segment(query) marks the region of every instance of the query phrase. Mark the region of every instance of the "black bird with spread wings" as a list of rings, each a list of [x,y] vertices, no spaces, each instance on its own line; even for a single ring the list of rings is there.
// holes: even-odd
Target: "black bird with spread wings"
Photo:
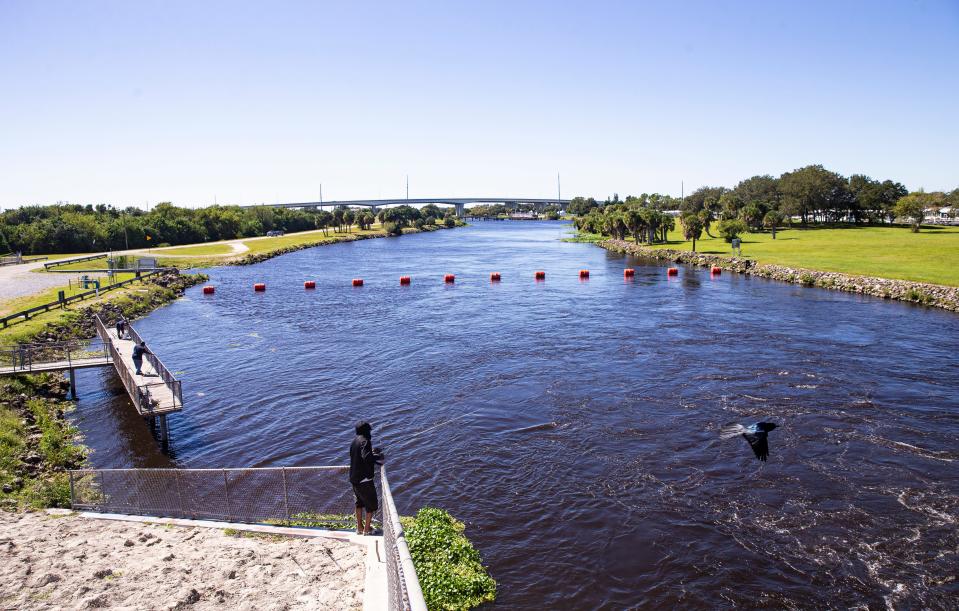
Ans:
[[[746,426],[736,423],[728,424],[722,427],[720,434],[722,439],[728,439],[741,435],[747,440],[750,446],[759,460],[765,462],[769,454],[769,450],[767,436],[768,432],[778,427],[776,424],[767,422],[760,422]]]

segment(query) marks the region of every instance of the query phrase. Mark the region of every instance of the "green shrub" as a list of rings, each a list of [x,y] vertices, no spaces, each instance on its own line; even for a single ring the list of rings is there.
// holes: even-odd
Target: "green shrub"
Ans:
[[[403,231],[403,224],[396,222],[387,222],[383,226],[384,231],[388,233],[386,234],[397,236],[402,235]]]
[[[813,275],[808,273],[804,273],[799,276],[799,281],[801,285],[807,287],[811,287],[815,285],[815,279]]]
[[[722,238],[728,243],[742,234],[748,232],[748,227],[742,220],[736,219],[721,220],[717,225],[717,229]]]
[[[464,611],[495,599],[496,585],[482,564],[479,553],[464,535],[465,526],[445,511],[437,508],[424,507],[416,515],[412,522],[404,525],[407,540],[419,581],[423,591],[427,606],[430,611]]]
[[[452,228],[456,226],[456,221],[454,218],[450,217],[446,217],[444,220],[444,225],[448,228]]]

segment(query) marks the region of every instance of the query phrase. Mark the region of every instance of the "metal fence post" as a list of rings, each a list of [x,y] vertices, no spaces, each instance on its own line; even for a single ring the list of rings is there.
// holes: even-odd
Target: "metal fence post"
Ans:
[[[232,522],[232,509],[229,488],[228,478],[226,469],[222,470],[223,475],[225,496],[227,503],[228,521]]]
[[[287,521],[291,521],[291,516],[289,508],[288,497],[288,491],[286,469],[285,467],[281,468],[283,486],[284,504]]]
[[[75,507],[75,494],[74,481],[73,472],[69,471],[70,496],[71,500],[71,508]]]
[[[100,498],[101,502],[100,504],[101,510],[106,504],[107,495],[106,493],[106,489],[103,482],[103,472],[102,469],[99,473],[100,485],[100,492],[101,490]]]
[[[179,470],[175,469],[174,471],[175,481],[179,502],[180,510],[180,516],[185,516],[186,514],[184,505],[180,481]]]

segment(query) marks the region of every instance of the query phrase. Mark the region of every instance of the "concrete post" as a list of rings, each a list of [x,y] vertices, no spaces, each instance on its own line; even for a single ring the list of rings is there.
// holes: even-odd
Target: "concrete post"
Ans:
[[[75,369],[71,368],[69,370],[69,377],[71,397],[72,400],[77,400],[76,384],[75,373]]]

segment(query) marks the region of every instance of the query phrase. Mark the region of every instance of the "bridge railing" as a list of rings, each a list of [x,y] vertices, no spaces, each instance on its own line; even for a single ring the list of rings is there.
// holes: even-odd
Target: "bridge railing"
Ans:
[[[33,371],[34,367],[40,368],[45,364],[60,362],[66,363],[68,368],[85,360],[106,358],[110,357],[109,349],[105,343],[99,340],[88,341],[53,342],[33,344],[20,344],[0,347],[0,367],[8,367],[27,373]]]
[[[163,363],[157,355],[150,351],[143,356],[147,360],[158,374],[166,385],[171,388],[174,399],[174,406],[182,408],[182,384]],[[132,339],[138,344],[144,340],[131,324],[127,323],[127,328]]]

